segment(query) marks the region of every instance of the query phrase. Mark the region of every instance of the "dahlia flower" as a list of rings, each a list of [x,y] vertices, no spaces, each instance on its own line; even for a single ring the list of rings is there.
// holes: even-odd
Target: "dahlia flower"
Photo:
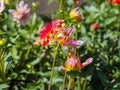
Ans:
[[[70,56],[71,54],[70,59],[69,57],[65,64],[65,68],[64,66],[61,66],[60,69],[62,69],[66,71],[71,71],[80,70],[92,63],[93,59],[94,58],[88,58],[85,62],[81,63],[80,57],[78,55],[77,57],[72,54],[74,53],[70,52]]]
[[[17,22],[18,24],[18,26],[26,24],[26,23],[30,16],[30,9],[28,8],[28,4],[25,4],[24,1],[19,1],[21,2],[17,5],[19,6],[16,6],[16,10],[11,10],[13,9],[9,10],[9,13],[13,16],[13,20]]]
[[[41,45],[45,47],[47,49],[48,48],[48,44],[53,44],[53,43],[58,45],[65,46],[77,46],[82,44],[83,42],[84,41],[76,40],[71,40],[71,35],[74,29],[72,28],[74,27],[71,27],[67,29],[65,25],[64,20],[60,19],[56,20],[54,20],[50,23],[49,23],[46,25],[44,27],[40,32],[40,37],[33,43],[36,45]]]
[[[40,37],[36,40],[34,44],[36,45],[40,45],[40,44],[46,48],[48,48],[48,45],[52,40],[55,34],[59,32],[60,31],[64,30],[65,26],[64,20],[60,19],[56,20],[54,20],[50,23],[46,24],[40,32]]]

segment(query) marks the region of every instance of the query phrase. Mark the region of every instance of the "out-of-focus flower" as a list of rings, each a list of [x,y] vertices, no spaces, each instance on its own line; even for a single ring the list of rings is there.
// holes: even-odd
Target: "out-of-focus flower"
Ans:
[[[1,14],[5,7],[4,4],[4,0],[1,0],[0,3],[0,14]]]
[[[20,2],[16,8],[16,10],[9,10],[10,14],[13,16],[13,20],[17,22],[18,24],[18,26],[23,25],[24,25],[29,18],[30,16],[30,9],[28,8],[28,4],[26,4],[22,1],[20,1]]]
[[[81,22],[85,19],[84,18],[82,14],[80,14],[79,9],[79,7],[76,8],[70,11],[70,15],[69,13],[71,19],[72,19],[76,22]]]
[[[94,23],[92,26],[93,31],[94,30],[98,30],[99,26],[97,23]]]
[[[108,0],[109,4],[110,2],[113,3],[115,5],[119,5],[120,4],[120,0]]]
[[[77,5],[80,1],[78,0],[74,0],[74,1]]]
[[[66,71],[71,71],[80,70],[88,65],[92,63],[93,59],[94,58],[88,58],[85,62],[81,63],[80,57],[78,55],[77,57],[72,54],[74,53],[70,52],[70,56],[71,55],[69,59],[66,61],[65,66],[66,67],[62,66],[59,68],[62,69]]]

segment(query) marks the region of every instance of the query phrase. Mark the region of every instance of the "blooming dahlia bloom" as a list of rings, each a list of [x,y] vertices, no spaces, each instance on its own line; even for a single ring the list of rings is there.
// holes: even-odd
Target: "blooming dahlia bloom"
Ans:
[[[120,0],[108,0],[108,2],[112,2],[115,6],[116,5],[120,4]]]
[[[20,2],[16,8],[16,10],[9,10],[10,14],[13,16],[13,20],[17,22],[18,24],[18,26],[23,25],[24,25],[29,18],[30,16],[30,9],[28,8],[28,4],[26,4],[22,1],[20,1]]]
[[[55,34],[59,32],[64,30],[65,26],[64,20],[60,19],[56,20],[54,20],[50,23],[46,24],[40,32],[40,37],[33,43],[36,45],[41,45],[45,47],[46,48],[48,48],[48,45],[52,40]]]
[[[77,57],[72,54],[74,53],[70,52],[70,58],[66,61],[65,66],[66,67],[61,66],[60,69],[62,69],[66,71],[71,71],[80,70],[88,65],[92,63],[93,59],[94,58],[88,58],[85,62],[81,63],[80,57],[78,55]]]
[[[5,7],[4,4],[4,0],[0,0],[0,14],[1,14]]]
[[[82,44],[83,42],[79,40],[78,41],[76,40],[71,40],[71,35],[73,31],[73,27],[71,27],[67,29],[66,29],[65,25],[64,20],[60,19],[56,20],[55,20],[50,23],[49,23],[46,25],[45,26],[40,32],[40,37],[33,43],[36,45],[41,45],[45,47],[46,48],[48,48],[48,44],[51,43],[58,44],[62,46],[70,46],[68,45],[73,46],[77,46]]]
[[[70,11],[69,16],[70,14],[70,18],[77,22],[82,22],[84,19],[83,15],[81,15],[79,11],[79,7],[76,8]]]

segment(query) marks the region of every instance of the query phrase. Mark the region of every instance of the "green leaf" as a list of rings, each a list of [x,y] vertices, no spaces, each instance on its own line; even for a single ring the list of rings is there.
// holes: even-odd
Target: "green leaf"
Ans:
[[[0,90],[1,90],[5,89],[9,87],[7,84],[0,84]]]
[[[103,72],[97,71],[97,73],[103,85],[104,86],[108,86],[109,85],[109,81],[108,78]]]
[[[89,6],[91,7],[85,6],[86,11],[91,12],[98,12],[99,10],[94,6]]]
[[[113,18],[109,18],[105,20],[105,24],[108,25],[115,21],[116,21],[116,17],[111,17]]]

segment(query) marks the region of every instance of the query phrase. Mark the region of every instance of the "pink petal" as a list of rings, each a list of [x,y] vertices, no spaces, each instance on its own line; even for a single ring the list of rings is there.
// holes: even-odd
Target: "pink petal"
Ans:
[[[82,45],[84,42],[80,40],[73,40],[69,42],[65,45],[70,45],[75,47],[76,46]]]
[[[60,66],[59,69],[59,70],[63,70],[66,71],[66,68],[64,66]]]
[[[74,55],[71,49],[69,52],[70,57],[73,57]]]
[[[69,38],[70,37],[73,31],[73,27],[71,27],[67,29],[67,33],[69,34]]]
[[[92,63],[93,59],[94,58],[89,58],[83,63],[82,64],[82,68],[83,68]]]
[[[14,15],[15,11],[15,10],[10,9],[8,12],[12,15]]]
[[[4,5],[4,0],[2,0],[0,3],[0,13],[4,10],[5,6]]]

